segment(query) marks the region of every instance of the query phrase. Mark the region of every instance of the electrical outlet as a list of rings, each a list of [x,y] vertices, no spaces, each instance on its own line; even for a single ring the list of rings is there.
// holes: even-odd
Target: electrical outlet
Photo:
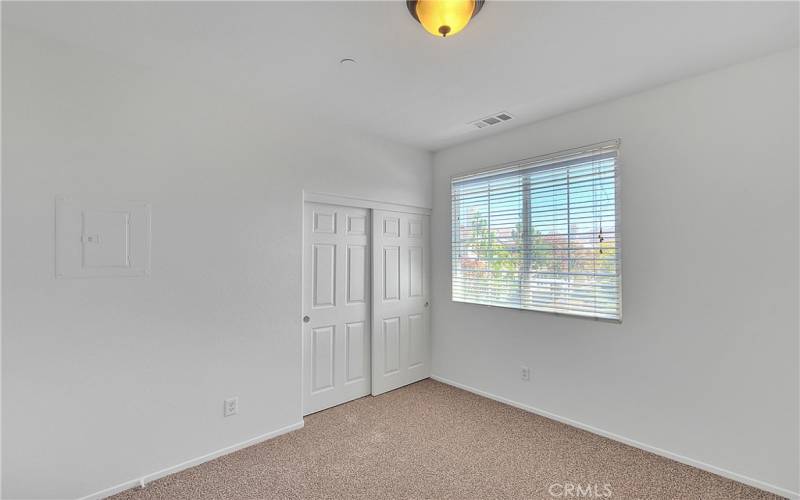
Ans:
[[[226,417],[238,414],[238,397],[235,397],[224,400],[224,416]]]
[[[531,374],[530,370],[531,369],[526,366],[521,366],[521,380],[526,381],[530,381]]]

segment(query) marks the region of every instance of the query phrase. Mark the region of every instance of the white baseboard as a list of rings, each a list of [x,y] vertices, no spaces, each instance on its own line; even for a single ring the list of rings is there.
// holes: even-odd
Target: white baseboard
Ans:
[[[91,494],[80,498],[79,500],[99,500],[137,486],[148,483],[160,478],[206,462],[216,458],[276,437],[301,428],[305,425],[302,420],[299,422],[273,431],[227,447],[209,453],[143,476],[139,478],[129,480],[117,485]]]
[[[499,396],[435,375],[431,375],[432,379],[505,404],[578,428],[652,453],[738,482],[794,500],[800,499],[800,493],[791,491],[786,489],[693,459],[656,447],[564,417]]]

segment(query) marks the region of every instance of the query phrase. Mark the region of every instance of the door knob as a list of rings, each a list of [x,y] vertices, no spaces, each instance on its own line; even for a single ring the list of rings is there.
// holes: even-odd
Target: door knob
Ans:
[[[308,323],[310,321],[310,317],[306,315],[307,316],[304,316],[302,320],[303,320],[304,323]]]
[[[426,302],[424,305],[426,308],[429,307],[429,302]]]

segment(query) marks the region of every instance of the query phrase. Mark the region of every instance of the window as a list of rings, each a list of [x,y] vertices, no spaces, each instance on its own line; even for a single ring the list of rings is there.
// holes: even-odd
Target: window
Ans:
[[[621,320],[621,257],[618,229],[617,141],[524,161],[512,166],[452,179],[452,297],[454,301],[616,320]]]

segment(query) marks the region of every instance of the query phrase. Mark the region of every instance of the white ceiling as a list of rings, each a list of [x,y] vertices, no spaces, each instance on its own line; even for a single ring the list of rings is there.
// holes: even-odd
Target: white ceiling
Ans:
[[[264,102],[290,99],[343,122],[398,141],[431,150],[488,135],[501,130],[798,45],[798,3],[656,2],[505,2],[490,0],[464,32],[445,40],[430,36],[409,16],[404,2],[213,2],[3,3],[3,21],[59,40],[105,52],[139,64],[178,72],[197,81],[211,80]],[[498,111],[512,112],[517,120],[478,131],[467,123]],[[358,65],[340,66],[340,58],[357,58]]]

